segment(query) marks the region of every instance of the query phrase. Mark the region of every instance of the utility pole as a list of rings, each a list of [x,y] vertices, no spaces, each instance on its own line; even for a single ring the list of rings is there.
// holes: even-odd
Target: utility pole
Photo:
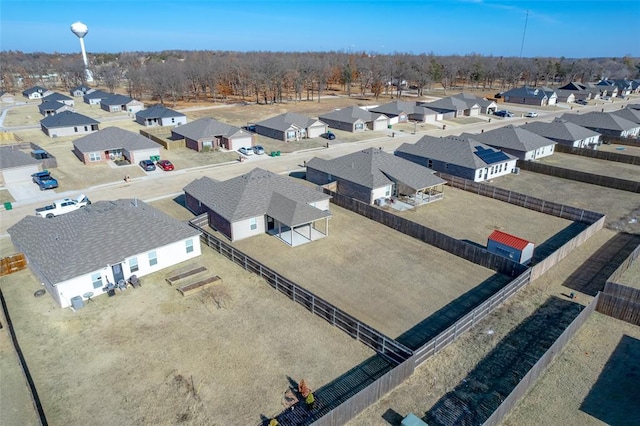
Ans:
[[[522,56],[524,44],[526,32],[529,11],[527,9],[526,14],[525,22],[522,40],[521,45],[520,54],[520,58],[522,58]]]

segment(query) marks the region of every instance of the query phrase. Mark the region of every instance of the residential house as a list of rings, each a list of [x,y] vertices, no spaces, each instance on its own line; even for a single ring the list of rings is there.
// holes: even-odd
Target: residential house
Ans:
[[[510,103],[532,105],[540,106],[553,105],[557,102],[557,95],[554,90],[543,87],[535,88],[525,86],[517,88],[514,88],[503,93],[504,101]]]
[[[510,259],[524,265],[530,264],[532,260],[534,251],[534,243],[510,234],[495,229],[488,238],[487,245],[487,251],[494,254]]]
[[[89,93],[95,90],[95,89],[89,87],[84,85],[78,85],[70,90],[70,95],[74,97],[82,97],[88,93]]]
[[[557,95],[557,102],[570,103],[574,103],[576,99],[575,97],[575,93],[569,90],[564,90],[558,89],[555,91]]]
[[[336,186],[335,192],[354,198],[368,204],[382,204],[381,200],[399,200],[415,206],[438,200],[443,197],[443,189],[446,181],[436,176],[434,171],[423,166],[375,148],[370,148],[329,160],[316,157],[306,162],[306,180],[319,185],[324,185],[335,182]]]
[[[133,132],[116,127],[107,127],[107,128],[75,140],[73,143],[74,148],[73,152],[84,164],[94,164],[109,161],[125,159],[132,164],[136,164],[142,160],[147,160],[153,157],[159,157],[162,146],[138,133]]]
[[[187,119],[186,115],[163,106],[164,105],[156,104],[136,113],[136,122],[146,127],[161,126],[175,126],[185,124],[187,123]]]
[[[295,141],[305,138],[315,138],[327,132],[327,124],[319,120],[310,118],[304,115],[292,112],[288,112],[283,114],[255,123],[255,132],[261,135],[286,142]]]
[[[12,103],[14,102],[14,98],[13,94],[9,93],[5,91],[0,91],[0,102],[5,103]]]
[[[422,123],[426,123],[435,124],[435,122],[442,119],[442,114],[415,102],[403,101],[397,100],[385,104],[369,108],[369,111],[385,115],[389,118],[389,124],[394,124],[412,121]]]
[[[368,129],[376,131],[387,129],[389,125],[389,119],[386,115],[372,112],[356,106],[352,106],[327,113],[320,116],[319,119],[330,127],[333,128],[350,132],[360,132]]]
[[[516,127],[512,125],[508,125],[478,134],[468,136],[485,144],[492,147],[497,148],[524,161],[528,161],[552,155],[556,142],[529,131],[521,127]]]
[[[47,95],[47,94],[51,92],[47,89],[43,87],[39,86],[34,86],[32,87],[27,89],[22,92],[23,96],[31,100],[38,99],[40,99]]]
[[[600,139],[601,135],[594,131],[587,128],[563,119],[557,118],[550,123],[538,121],[526,124],[520,127],[563,145],[577,148],[596,149],[601,143]]]
[[[40,121],[42,131],[50,137],[54,138],[56,137],[71,136],[83,134],[88,134],[99,130],[99,122],[87,116],[70,111],[64,111],[44,118]]]
[[[492,115],[497,109],[497,104],[495,101],[489,100],[485,98],[475,96],[475,95],[463,92],[452,97],[466,102],[469,110],[469,115],[478,115],[472,112],[475,104],[479,105],[481,114]]]
[[[64,104],[68,106],[72,107],[76,104],[75,103],[74,99],[65,95],[61,94],[57,92],[49,92],[51,93],[45,95],[42,99],[43,102],[48,101],[56,101]]]
[[[80,297],[84,299],[104,294],[109,283],[114,284],[123,283],[133,275],[141,277],[201,255],[199,231],[185,223],[175,219],[137,199],[122,199],[115,201],[100,201],[73,212],[51,218],[27,216],[8,229],[13,245],[26,256],[30,269],[59,306],[64,307],[72,306],[72,298]]]
[[[587,128],[599,133],[604,136],[619,137],[637,137],[640,133],[640,125],[614,114],[606,112],[590,112],[582,114],[563,114],[560,118]]]
[[[440,138],[425,135],[414,144],[404,143],[395,151],[395,155],[439,172],[449,174],[477,182],[481,182],[512,173],[516,166],[517,158],[494,148],[488,146],[474,139],[475,135],[464,135],[459,137],[451,136]]]
[[[443,119],[451,119],[463,116],[478,116],[481,109],[475,98],[470,98],[463,94],[462,95],[447,97],[434,101],[425,103],[421,101],[420,105],[421,105],[441,113]]]
[[[0,186],[4,186],[15,183],[32,181],[31,175],[42,170],[41,162],[33,158],[29,155],[22,151],[14,144],[9,146],[0,146]]]
[[[222,182],[206,177],[193,181],[184,188],[186,205],[196,216],[207,212],[210,226],[231,240],[235,241],[266,233],[275,236],[289,245],[294,246],[322,238],[328,235],[328,220],[331,216],[329,209],[330,196],[315,188],[310,187],[291,178],[257,168],[248,173]]]
[[[604,86],[612,89],[611,96],[623,97],[623,98],[633,93],[634,90],[632,81],[625,79],[612,79],[608,80],[602,80],[596,84],[599,86]],[[613,89],[614,87],[618,89],[615,95],[613,93]]]
[[[557,89],[556,92],[558,96],[558,102],[568,102],[566,103],[574,102],[578,100],[588,101],[593,98],[596,99],[600,97],[600,93],[599,90],[595,90],[586,86],[587,85],[577,82],[571,82]],[[570,96],[573,95],[573,98]]]
[[[610,113],[640,125],[640,111],[632,108],[623,108],[616,110],[610,112]]]
[[[116,94],[111,95],[111,96],[101,99],[100,104],[101,109],[110,112],[122,112],[135,113],[142,110],[144,108],[144,104],[127,96]]]
[[[57,101],[43,99],[42,103],[38,107],[40,113],[45,116],[50,116],[65,111],[73,111],[73,109],[67,105]]]
[[[239,128],[216,120],[212,118],[205,117],[172,129],[172,139],[185,139],[186,147],[199,152],[211,150],[217,148],[223,148],[231,151],[235,151],[244,146],[249,146],[253,145],[253,138],[252,134]]]
[[[100,105],[101,101],[113,95],[112,93],[105,92],[101,90],[95,90],[87,92],[83,96],[84,102],[90,105]]]
[[[595,84],[595,88],[596,87],[600,90],[601,98],[605,98],[607,97],[614,98],[618,96],[620,89],[616,83],[611,80],[602,80]]]

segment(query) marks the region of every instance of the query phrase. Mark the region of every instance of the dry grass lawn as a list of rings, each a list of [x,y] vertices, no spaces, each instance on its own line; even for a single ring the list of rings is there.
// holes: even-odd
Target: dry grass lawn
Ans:
[[[640,259],[636,259],[636,260],[622,275],[617,281],[618,283],[638,289],[640,289]]]
[[[545,157],[538,160],[541,163],[563,168],[618,178],[635,181],[640,181],[640,166],[591,158],[575,155],[555,152],[552,156]]]
[[[603,144],[598,147],[598,150],[608,152],[613,152],[625,155],[640,156],[640,147],[624,145],[614,144]]]
[[[57,307],[49,296],[35,298],[32,293],[40,287],[28,270],[1,278],[0,282],[23,350],[35,381],[49,424],[203,424],[258,424],[263,416],[273,416],[282,410],[282,395],[290,384],[288,378],[298,381],[303,378],[314,388],[319,388],[373,355],[372,351],[280,294],[258,278],[204,247],[204,254],[188,264],[206,266],[209,272],[224,278],[210,292],[183,297],[163,279],[171,274],[189,269],[186,263],[140,279],[144,285],[109,298],[105,295],[98,297],[77,312]],[[3,391],[3,412],[13,413],[14,407],[9,407]],[[3,368],[8,363],[5,359],[6,346],[2,335]],[[22,404],[14,409],[25,410]]]

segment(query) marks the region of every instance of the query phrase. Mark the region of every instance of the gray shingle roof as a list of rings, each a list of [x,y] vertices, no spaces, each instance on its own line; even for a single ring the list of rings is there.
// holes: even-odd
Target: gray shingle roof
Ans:
[[[559,141],[566,141],[573,142],[597,136],[599,136],[599,133],[563,119],[556,119],[550,123],[540,122],[534,122],[523,125],[522,128],[547,138]]]
[[[534,88],[526,86],[522,86],[524,87],[514,88],[503,93],[503,97],[519,97],[524,98],[543,99],[549,97],[547,91],[542,88]]]
[[[269,216],[282,223],[292,227],[304,224],[327,217],[331,217],[331,213],[311,206],[306,203],[293,200],[278,192],[273,192],[266,212]]]
[[[264,127],[281,131],[284,131],[288,129],[293,125],[301,129],[305,129],[317,122],[319,120],[312,119],[304,115],[292,112],[289,112],[255,123],[256,124]]]
[[[458,111],[469,109],[475,106],[480,107],[476,99],[472,99],[462,93],[463,96],[447,97],[431,102],[426,103],[422,103],[423,106],[437,110]]]
[[[159,118],[182,117],[186,115],[181,113],[165,107],[159,104],[157,104],[147,108],[136,113],[136,116],[148,119]]]
[[[49,219],[32,216],[26,217],[8,229],[14,245],[24,252],[29,262],[33,264],[54,284],[121,262],[126,258],[153,250],[157,248],[199,235],[198,231],[187,225],[138,200],[125,199],[114,201],[99,201],[82,209]]]
[[[383,114],[387,116],[397,116],[401,114],[401,113],[412,114],[417,107],[416,103],[412,102],[396,100],[370,109],[370,111],[379,113]]]
[[[23,95],[27,96],[33,93],[39,92],[40,93],[45,93],[49,90],[45,88],[40,86],[34,86],[32,87],[27,89],[22,92],[24,94]]]
[[[230,137],[238,133],[246,133],[239,128],[216,120],[212,118],[205,117],[183,125],[171,130],[172,132],[183,137],[194,140],[199,140],[205,138],[210,138],[222,136],[226,137]]]
[[[56,111],[61,108],[67,106],[67,105],[59,101],[55,100],[48,100],[45,98],[42,103],[38,106],[40,112],[43,113],[53,110]]]
[[[133,99],[127,96],[122,95],[118,94],[113,94],[108,97],[104,98],[102,98],[101,103],[101,104],[110,105],[124,105],[132,101],[133,101]]]
[[[618,131],[624,131],[640,127],[640,125],[619,116],[617,116],[607,112],[589,112],[582,114],[563,114],[560,118],[591,129],[597,129],[595,128]]]
[[[89,90],[93,90],[89,87],[84,85],[79,85],[69,90],[72,92],[81,91],[85,93],[91,91]]]
[[[451,136],[442,138],[430,136],[424,136],[414,144],[405,143],[398,147],[397,151],[417,156],[477,170],[494,164],[488,164],[475,154],[477,147],[494,151],[501,151],[490,147],[474,139],[474,135]],[[505,153],[509,157],[509,161],[517,158]]]
[[[95,99],[104,99],[114,95],[111,93],[105,92],[101,90],[94,90],[94,91],[86,93],[83,97],[84,100]]]
[[[487,145],[499,148],[523,152],[535,151],[540,148],[556,144],[556,142],[520,127],[515,127],[512,125],[508,125],[479,134],[469,135],[475,139]]]
[[[610,113],[613,114],[640,125],[640,111],[633,109],[629,108],[625,108],[623,109],[619,109],[612,112]]]
[[[63,112],[50,116],[43,118],[40,122],[44,127],[48,128],[52,128],[76,126],[81,126],[88,125],[99,124],[99,122],[91,118],[81,114],[75,112],[69,111],[63,111]]]
[[[43,102],[46,101],[71,101],[74,99],[70,97],[56,92],[54,92],[44,97],[43,98]]]
[[[155,142],[139,134],[116,127],[108,127],[75,140],[73,144],[76,149],[82,153],[86,153],[116,149],[124,149],[131,151],[146,149],[160,148],[162,146]]]
[[[257,168],[248,173],[226,181],[220,182],[204,177],[194,181],[187,185],[183,190],[231,223],[241,220],[267,214],[272,201],[273,193],[277,193],[297,203],[307,204],[327,199],[331,196],[296,181],[292,178],[284,177],[262,169]],[[285,212],[280,212],[278,216],[285,217]]]
[[[315,157],[306,163],[307,167],[327,173],[346,181],[352,182],[370,189],[379,188],[397,182],[403,183],[413,189],[420,189],[432,187],[446,182],[433,174],[432,170],[396,156],[374,148],[369,148],[364,150],[330,160],[326,160]]]
[[[356,106],[352,106],[338,110],[332,111],[319,117],[321,121],[326,118],[331,120],[348,123],[352,124],[359,120],[366,122],[371,122],[381,117],[386,117],[385,115],[368,111]]]
[[[0,146],[0,170],[9,168],[18,167],[35,164],[41,163],[27,154],[18,149],[8,146]]]

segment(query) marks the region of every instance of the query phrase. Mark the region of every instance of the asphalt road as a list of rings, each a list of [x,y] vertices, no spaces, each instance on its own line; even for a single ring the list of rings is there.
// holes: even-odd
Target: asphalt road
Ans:
[[[34,209],[56,199],[77,195],[82,192],[93,201],[127,198],[139,198],[146,202],[181,195],[184,187],[193,180],[206,176],[219,180],[225,180],[248,172],[257,166],[276,173],[283,174],[304,169],[304,162],[316,156],[329,159],[371,147],[380,147],[390,153],[403,143],[414,143],[424,135],[441,136],[458,135],[463,132],[472,133],[491,130],[508,124],[519,125],[533,121],[551,121],[556,117],[568,112],[577,112],[559,106],[555,111],[537,110],[541,115],[535,119],[520,117],[502,119],[492,118],[491,123],[487,122],[450,126],[445,130],[438,129],[414,134],[395,132],[395,137],[391,137],[391,130],[386,135],[359,142],[341,143],[331,143],[329,148],[321,148],[284,154],[280,157],[260,156],[255,155],[241,163],[236,161],[222,164],[180,170],[133,179],[129,182],[119,181],[88,188],[80,191],[49,193],[46,199],[42,196],[32,199],[17,201],[12,210],[0,212],[0,236],[6,236],[7,229],[27,215],[34,214]],[[620,108],[627,103],[636,101],[621,101],[580,108],[580,112],[605,110],[610,111]],[[536,109],[529,106],[509,106],[498,106],[507,109],[517,114]]]

